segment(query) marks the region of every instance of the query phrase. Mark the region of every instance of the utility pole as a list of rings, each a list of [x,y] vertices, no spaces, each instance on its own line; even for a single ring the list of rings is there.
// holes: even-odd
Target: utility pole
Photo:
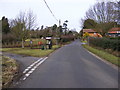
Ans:
[[[61,20],[59,20],[59,27],[61,24]]]

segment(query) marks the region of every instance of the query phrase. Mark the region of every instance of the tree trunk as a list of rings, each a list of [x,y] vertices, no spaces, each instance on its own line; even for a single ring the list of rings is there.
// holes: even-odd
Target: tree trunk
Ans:
[[[22,38],[22,48],[24,48],[24,40]]]

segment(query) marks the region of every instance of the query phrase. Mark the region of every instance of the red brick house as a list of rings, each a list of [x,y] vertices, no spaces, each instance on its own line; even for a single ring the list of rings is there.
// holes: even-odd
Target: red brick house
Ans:
[[[92,29],[83,29],[83,35],[86,33],[90,35],[88,36],[95,37],[101,37],[103,36],[94,30]]]
[[[118,37],[119,36],[120,38],[120,28],[118,27],[116,28],[114,28],[110,29],[107,35],[111,37]]]

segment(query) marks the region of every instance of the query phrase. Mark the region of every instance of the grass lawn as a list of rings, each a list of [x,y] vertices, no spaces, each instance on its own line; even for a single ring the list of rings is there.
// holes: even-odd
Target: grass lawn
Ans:
[[[48,55],[58,48],[59,48],[59,45],[53,45],[53,48],[51,49],[43,50],[39,49],[35,49],[25,48],[24,49],[20,48],[2,48],[3,53],[4,52],[8,52],[22,55],[30,56],[39,57],[43,57]]]
[[[2,58],[2,87],[5,88],[9,86],[11,81],[12,81],[14,77],[18,70],[18,66],[15,60],[5,56],[1,56]]]
[[[87,45],[82,45],[91,52],[104,59],[112,63],[113,64],[118,65],[116,66],[120,66],[120,60],[119,62],[120,58],[106,52],[102,50],[99,50],[95,48],[91,47]]]

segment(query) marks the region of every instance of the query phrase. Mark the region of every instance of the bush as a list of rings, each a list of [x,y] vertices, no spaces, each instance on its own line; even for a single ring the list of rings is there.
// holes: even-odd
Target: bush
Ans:
[[[120,37],[111,37],[108,39],[116,39],[120,40]]]
[[[74,40],[74,36],[63,36],[62,35],[61,40],[63,43],[69,42]]]
[[[15,41],[7,42],[8,41],[2,43],[2,45],[3,48],[11,48],[22,47],[22,45],[21,41],[17,41],[13,42]],[[32,47],[39,47],[38,42],[40,41],[44,44],[46,44],[46,40],[40,39],[33,39]],[[24,47],[30,47],[30,41],[25,41],[24,43]],[[53,39],[52,42],[53,40],[53,45],[57,45],[56,44],[57,41]]]
[[[16,41],[16,37],[10,33],[6,34],[2,34],[2,43],[9,42],[11,42]]]
[[[89,40],[89,44],[93,46],[99,47],[105,49],[112,49],[114,51],[120,51],[120,40],[119,39],[115,39],[103,38],[90,38]]]

